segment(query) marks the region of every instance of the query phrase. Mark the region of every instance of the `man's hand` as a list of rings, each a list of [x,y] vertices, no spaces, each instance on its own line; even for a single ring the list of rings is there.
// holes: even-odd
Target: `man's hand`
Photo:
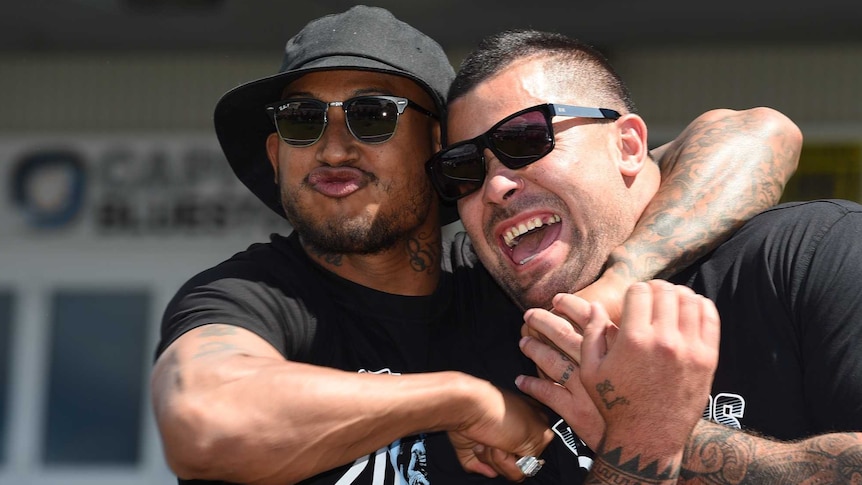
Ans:
[[[559,294],[553,300],[554,308],[551,312],[540,309],[531,309],[526,312],[520,345],[523,353],[537,364],[540,379],[528,376],[519,376],[516,383],[522,391],[542,402],[558,413],[590,449],[596,449],[604,433],[604,420],[581,382],[580,373],[581,347],[583,339],[581,334],[590,320],[592,310],[589,302],[570,294]],[[615,335],[616,326],[609,319],[604,322],[609,326],[608,335]]]
[[[547,379],[537,379],[524,376],[518,378],[519,388],[555,410],[589,446],[601,455],[611,451],[619,453],[615,466],[636,458],[641,467],[658,462],[660,471],[679,466],[683,448],[706,403],[718,358],[719,318],[713,303],[687,288],[660,281],[634,284],[625,295],[620,327],[613,324],[600,303],[589,304],[575,295],[558,295],[554,301],[554,313],[536,309],[526,312],[521,350],[535,361]],[[584,337],[579,336],[576,327],[584,327]]]
[[[534,403],[512,393],[487,385],[491,389],[476,388],[476,394],[479,399],[476,406],[474,415],[468,418],[460,429],[449,432],[449,437],[455,449],[457,457],[465,470],[491,477],[502,475],[511,481],[521,481],[525,477],[515,462],[522,456],[539,456],[553,438],[553,433],[549,427],[547,418]]]
[[[633,284],[627,292],[618,334],[610,345],[607,339],[606,315],[600,305],[594,304],[590,321],[585,328],[581,364],[581,380],[605,420],[606,429],[601,446],[597,450],[598,458],[604,460],[602,466],[619,466],[626,463],[637,463],[635,474],[654,462],[662,472],[679,468],[683,449],[708,400],[713,375],[718,361],[719,339],[719,316],[712,302],[685,287],[655,280],[650,282]]]

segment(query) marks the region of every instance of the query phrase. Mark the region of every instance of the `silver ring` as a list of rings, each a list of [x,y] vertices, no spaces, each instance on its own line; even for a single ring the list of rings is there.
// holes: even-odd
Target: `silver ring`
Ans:
[[[544,464],[545,460],[537,458],[533,456],[526,456],[519,458],[515,463],[526,477],[534,477],[540,470]]]

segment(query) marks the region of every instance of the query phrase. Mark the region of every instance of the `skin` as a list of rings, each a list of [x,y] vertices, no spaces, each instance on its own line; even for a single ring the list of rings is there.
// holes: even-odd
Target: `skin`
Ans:
[[[639,116],[628,114],[613,122],[597,122],[576,118],[560,118],[554,124],[556,144],[552,152],[533,164],[518,170],[509,169],[490,155],[485,183],[482,188],[458,201],[459,214],[481,260],[505,290],[524,309],[534,307],[551,308],[551,297],[558,293],[584,287],[597,279],[610,252],[625,241],[659,184],[660,174],[657,165],[648,159],[645,124]],[[561,103],[621,110],[620,106],[598,106],[589,99],[572,100],[555,93],[543,72],[526,62],[516,62],[504,74],[493,77],[451,103],[448,128],[452,141],[468,139],[483,133],[501,119],[518,110],[550,101]],[[520,264],[521,257],[512,257],[502,241],[502,233],[536,216],[544,221],[555,215],[562,219],[559,223],[548,226],[544,249],[526,264]],[[637,205],[640,210],[625,212],[619,208]],[[559,177],[558,173],[576,173],[575,177]],[[638,192],[628,185],[645,186]],[[618,180],[625,183],[610,184],[607,180]],[[505,97],[497,96],[499,92],[511,93]]]
[[[577,315],[576,322],[583,327],[583,336],[575,332],[572,325],[561,325],[558,317],[540,309],[531,309],[525,315],[525,324],[562,347],[551,347],[538,338],[526,335],[520,343],[522,351],[533,359],[547,376],[569,376],[553,381],[519,377],[517,381],[520,388],[558,409],[567,409],[564,419],[578,424],[578,434],[597,454],[588,483],[603,483],[606,478],[623,475],[631,483],[675,483],[678,479],[688,438],[698,423],[709,394],[713,374],[718,362],[719,316],[712,302],[686,287],[655,280],[648,283],[633,284],[628,290],[619,327],[613,325],[600,303],[589,303],[577,296],[566,294],[557,295],[554,300],[557,311],[570,317]],[[648,421],[645,416],[665,415],[672,408],[674,419],[661,421],[661,426],[649,425],[649,433],[633,433],[632,422]],[[631,368],[649,369],[648,373],[629,372]],[[667,386],[668,379],[673,379],[674,386]],[[660,402],[654,399],[654,395],[662,395]],[[580,405],[570,406],[576,400]]]
[[[629,288],[620,325],[611,341],[607,337],[609,319],[600,305],[595,304],[585,328],[580,362],[580,377],[607,425],[602,440],[596,448],[597,456],[589,483],[626,472],[631,476],[640,478],[646,469],[656,469],[653,480],[671,483],[676,481],[685,443],[700,418],[704,404],[708,399],[712,377],[718,362],[719,326],[718,312],[712,302],[687,288],[660,281],[634,284]],[[642,418],[666,413],[668,402],[685,404],[674,408],[674,419],[663,425],[653,427],[654,432],[642,442],[636,442],[628,424]],[[650,369],[650,373],[628,374],[623,371],[633,366]],[[664,379],[671,376],[683,376],[670,387]],[[659,389],[662,393],[662,400],[652,399]],[[635,455],[630,453],[632,447],[644,451]]]
[[[358,141],[348,132],[342,109],[330,108],[328,112],[329,121],[323,137],[310,147],[296,147],[283,143],[275,132],[266,139],[267,151],[281,190],[283,205],[291,223],[300,233],[305,251],[326,268],[343,277],[368,287],[396,294],[425,295],[432,293],[439,279],[440,235],[436,204],[430,183],[419,160],[427,159],[439,146],[439,124],[431,118],[409,108],[402,114],[393,137],[384,144],[367,144]],[[359,95],[396,93],[427,107],[434,107],[430,97],[419,85],[402,77],[362,71],[328,71],[308,74],[291,83],[284,91],[282,98],[303,97],[342,101]],[[413,258],[422,253],[420,275],[413,268]],[[338,245],[340,241],[351,241],[349,246]]]

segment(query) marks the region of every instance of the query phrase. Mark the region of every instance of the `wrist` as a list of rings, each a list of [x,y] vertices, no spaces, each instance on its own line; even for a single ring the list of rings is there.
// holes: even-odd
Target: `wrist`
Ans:
[[[447,371],[441,373],[442,383],[440,398],[435,401],[442,404],[435,412],[441,418],[438,429],[445,431],[458,431],[466,429],[474,425],[489,412],[489,395],[499,396],[499,390],[487,381],[459,371]]]
[[[654,275],[649,272],[649,270],[643,262],[639,262],[637,256],[629,251],[626,245],[621,245],[614,249],[608,256],[605,267],[599,278],[600,281],[627,286],[636,282],[652,279]]]
[[[670,445],[659,443],[659,439],[647,440],[639,444],[634,442],[630,437],[621,432],[619,440],[607,435],[603,439],[596,452],[596,456],[592,471],[600,475],[619,475],[627,477],[629,483],[642,483],[654,485],[668,483],[676,483],[680,474],[684,451],[682,446]]]

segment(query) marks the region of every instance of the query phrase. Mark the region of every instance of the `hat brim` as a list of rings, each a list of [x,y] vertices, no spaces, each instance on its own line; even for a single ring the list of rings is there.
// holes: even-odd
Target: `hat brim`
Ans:
[[[264,107],[268,104],[278,101],[285,86],[299,77],[312,72],[341,69],[362,70],[401,75],[416,82],[430,93],[438,107],[442,107],[443,102],[425,82],[408,73],[373,59],[347,55],[343,56],[330,56],[306,63],[302,68],[283,72],[243,84],[227,92],[217,103],[214,114],[215,131],[223,151],[232,169],[241,182],[272,210],[285,219],[278,188],[274,180],[275,175],[266,152],[266,138],[276,130]],[[445,225],[458,220],[456,207],[440,203],[440,224]]]

